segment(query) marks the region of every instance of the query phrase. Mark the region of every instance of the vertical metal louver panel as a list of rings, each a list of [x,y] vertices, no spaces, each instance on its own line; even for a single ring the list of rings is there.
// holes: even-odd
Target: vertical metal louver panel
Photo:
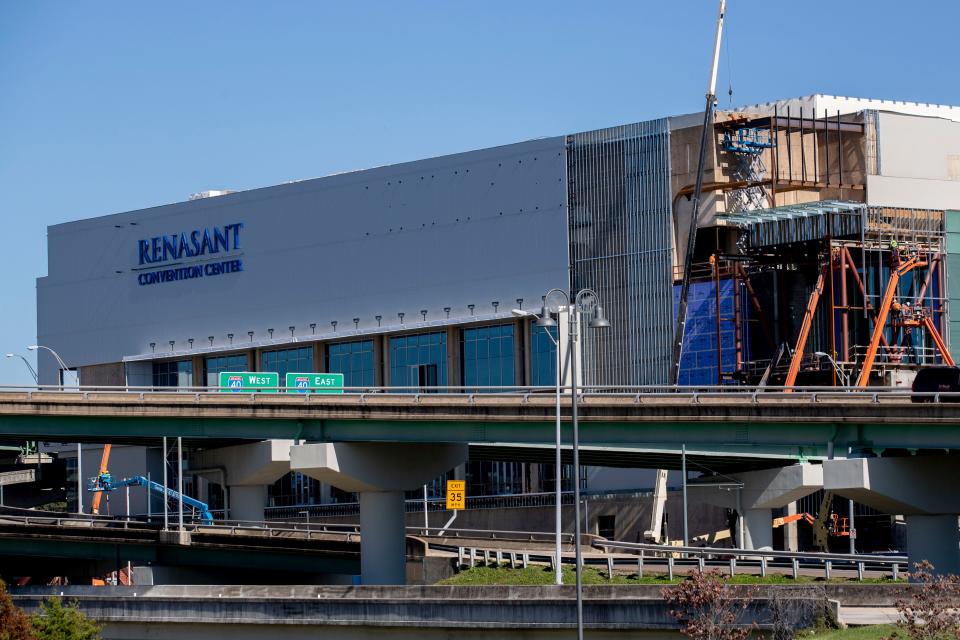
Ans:
[[[673,238],[670,175],[669,121],[662,119],[570,135],[567,139],[568,187],[571,267],[571,282],[575,291],[588,286],[598,292],[613,326],[601,331],[583,330],[584,353],[583,368],[585,384],[608,385],[663,384],[668,381],[673,327],[672,292],[672,246]]]

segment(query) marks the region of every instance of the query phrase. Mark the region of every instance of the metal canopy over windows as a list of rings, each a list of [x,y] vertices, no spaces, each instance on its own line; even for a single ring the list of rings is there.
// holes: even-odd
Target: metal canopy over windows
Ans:
[[[674,321],[671,304],[673,227],[670,175],[669,120],[662,119],[571,135],[567,140],[569,224],[573,290],[589,287],[598,292],[612,326],[601,331],[583,331],[583,369],[585,384],[660,384],[668,382]]]
[[[731,214],[717,214],[717,226],[734,226],[742,231],[740,242],[741,248],[747,250],[792,243],[820,240],[826,237],[841,238],[859,236],[864,227],[866,204],[837,201],[821,201]]]

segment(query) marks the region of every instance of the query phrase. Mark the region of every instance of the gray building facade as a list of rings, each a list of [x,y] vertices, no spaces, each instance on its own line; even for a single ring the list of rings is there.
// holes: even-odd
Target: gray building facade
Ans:
[[[38,343],[55,348],[70,367],[80,369],[83,384],[127,384],[132,386],[207,385],[219,369],[265,370],[265,352],[286,348],[313,349],[311,370],[324,371],[344,348],[326,346],[371,338],[374,375],[354,378],[366,384],[457,385],[484,382],[532,384],[547,376],[535,370],[538,359],[551,366],[534,333],[510,312],[517,307],[538,310],[542,295],[551,288],[595,287],[615,325],[605,336],[585,336],[585,382],[595,384],[648,384],[665,382],[671,317],[672,222],[670,207],[669,123],[666,119],[562,137],[555,137],[201,199],[52,226],[48,231],[48,275],[38,279]],[[515,367],[492,376],[481,362],[472,378],[466,357],[476,336],[450,331],[455,326],[509,325]],[[444,345],[445,362],[435,370],[418,374],[415,363],[402,363],[394,336],[441,333],[416,347]],[[41,383],[56,383],[59,370],[50,353],[39,353]]]

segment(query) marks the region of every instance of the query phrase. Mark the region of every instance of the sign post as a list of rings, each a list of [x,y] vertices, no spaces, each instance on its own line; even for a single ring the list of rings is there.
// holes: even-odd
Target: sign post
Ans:
[[[219,386],[221,391],[228,392],[254,392],[277,393],[279,385],[279,374],[274,372],[219,372]]]
[[[341,373],[287,373],[285,383],[288,392],[338,394],[343,394],[344,375]]]
[[[446,506],[447,510],[463,510],[465,507],[465,495],[466,491],[465,487],[466,483],[464,480],[447,480],[446,485]]]

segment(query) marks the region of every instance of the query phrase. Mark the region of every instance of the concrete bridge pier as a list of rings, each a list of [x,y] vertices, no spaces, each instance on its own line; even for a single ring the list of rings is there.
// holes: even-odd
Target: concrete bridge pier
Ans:
[[[190,467],[193,473],[200,475],[212,482],[225,483],[229,499],[229,509],[228,518],[232,520],[263,521],[267,495],[267,487],[289,471],[291,440],[266,440],[257,442],[201,451],[190,457]]]
[[[843,496],[890,514],[904,515],[906,520],[907,552],[910,564],[924,560],[933,564],[937,573],[960,574],[960,536],[958,532],[958,515],[960,511],[960,494],[954,487],[960,455],[936,455],[881,458],[861,458],[824,461],[823,466],[824,488]]]
[[[360,493],[361,549],[361,580],[363,584],[403,585],[406,579],[405,500],[404,492],[415,489],[465,461],[467,457],[467,444],[351,443],[315,443],[293,446],[290,450],[290,468],[346,491],[355,491]]]
[[[744,549],[771,550],[773,542],[772,510],[784,507],[823,487],[823,470],[819,465],[797,464],[788,467],[740,473],[728,478],[707,478],[691,483],[697,497],[708,503],[737,511],[740,515],[740,524],[743,534],[738,543]],[[731,480],[742,483],[742,488],[730,487]]]

